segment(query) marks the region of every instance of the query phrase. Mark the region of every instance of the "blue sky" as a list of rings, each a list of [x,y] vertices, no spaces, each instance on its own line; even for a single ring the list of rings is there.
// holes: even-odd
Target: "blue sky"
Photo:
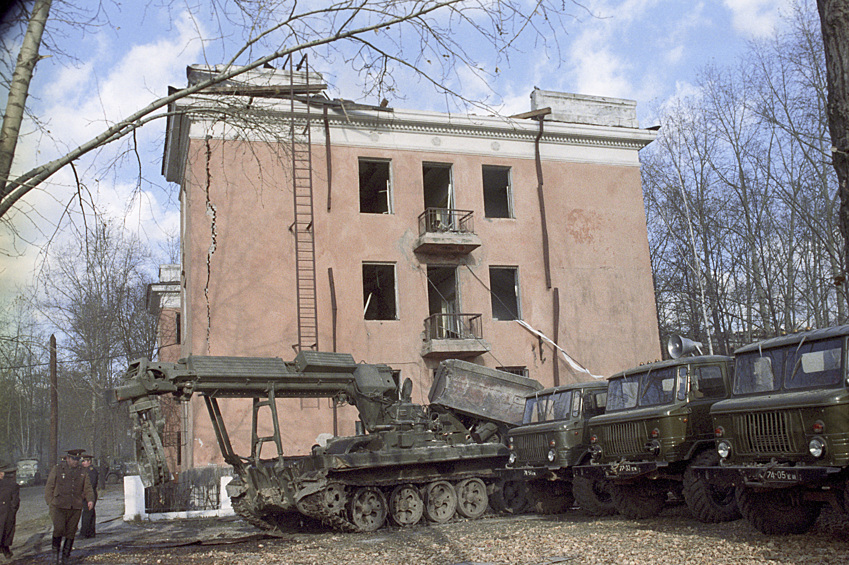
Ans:
[[[657,124],[653,110],[670,98],[691,91],[699,69],[708,64],[733,65],[749,41],[770,35],[782,12],[790,9],[792,0],[586,0],[595,17],[574,9],[581,16],[559,33],[560,55],[553,60],[534,45],[519,45],[521,53],[511,56],[511,66],[499,68],[498,79],[486,85],[471,77],[455,85],[467,98],[484,99],[507,115],[529,110],[529,94],[535,85],[543,89],[632,99],[637,101],[641,127]],[[204,50],[198,35],[210,34],[210,23],[194,19],[175,2],[168,10],[137,2],[127,2],[109,12],[111,24],[85,34],[70,33],[60,41],[78,58],[74,63],[58,55],[39,62],[32,86],[30,107],[49,127],[50,137],[31,133],[22,138],[15,169],[26,170],[86,141],[101,131],[106,120],[117,120],[166,93],[168,85],[185,86],[185,66],[200,62],[223,63],[222,54]],[[154,252],[161,250],[165,240],[178,234],[177,186],[167,184],[160,174],[164,121],[156,121],[139,132],[139,156],[146,181],[136,186],[138,166],[135,154],[124,155],[124,165],[115,172],[102,171],[102,165],[114,157],[117,147],[81,159],[77,167],[98,210],[123,221],[126,228],[149,240]],[[0,287],[6,291],[32,281],[50,238],[59,243],[72,237],[62,214],[75,193],[72,173],[68,167],[50,179],[47,189],[30,193],[12,219],[23,238],[13,238],[6,227],[0,224]],[[396,107],[446,111],[444,99],[414,83],[404,82],[405,89],[390,103]],[[332,87],[331,97],[358,98],[358,75],[337,65],[332,74],[313,61],[314,70],[326,73]],[[80,207],[70,207],[70,214],[77,218]]]

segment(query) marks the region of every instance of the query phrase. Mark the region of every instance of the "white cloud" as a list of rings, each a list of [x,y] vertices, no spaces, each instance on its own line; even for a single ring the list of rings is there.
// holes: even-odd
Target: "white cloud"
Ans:
[[[736,31],[749,38],[757,38],[769,35],[778,23],[780,15],[790,6],[792,0],[723,0],[724,5],[731,13],[733,26]]]

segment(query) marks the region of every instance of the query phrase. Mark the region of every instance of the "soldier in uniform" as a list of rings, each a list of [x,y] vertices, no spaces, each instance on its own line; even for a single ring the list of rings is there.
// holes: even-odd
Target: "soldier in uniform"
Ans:
[[[91,508],[87,507],[83,507],[80,529],[80,536],[83,538],[90,538],[95,537],[96,508],[93,505]],[[98,495],[98,490],[99,474],[96,468],[92,463],[93,456],[88,454],[83,454],[81,464],[88,474],[90,484],[94,493],[94,498],[90,501],[96,506]]]
[[[14,555],[10,548],[12,544],[15,531],[16,518],[16,514],[20,505],[19,486],[15,479],[14,473],[16,469],[13,465],[7,465],[0,462],[0,550],[5,557],[10,558]]]
[[[45,500],[49,507],[53,528],[52,545],[57,564],[69,562],[69,560],[82,510],[85,506],[91,510],[94,506],[94,494],[87,472],[78,464],[84,450],[68,450],[63,460],[51,470],[45,489]]]

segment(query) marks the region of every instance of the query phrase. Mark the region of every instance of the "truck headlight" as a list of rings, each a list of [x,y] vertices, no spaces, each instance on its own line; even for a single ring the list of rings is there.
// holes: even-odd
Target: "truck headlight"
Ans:
[[[514,464],[517,458],[517,456],[515,452],[513,451],[511,451],[509,455],[508,462],[510,465]]]
[[[820,458],[824,455],[825,451],[825,443],[820,437],[815,437],[809,441],[809,451],[814,458]]]
[[[717,452],[722,459],[726,459],[729,455],[731,451],[731,445],[726,441],[719,441],[716,446]]]
[[[556,457],[556,452],[554,449],[550,449],[547,454],[547,458],[550,462],[554,462],[554,461]]]

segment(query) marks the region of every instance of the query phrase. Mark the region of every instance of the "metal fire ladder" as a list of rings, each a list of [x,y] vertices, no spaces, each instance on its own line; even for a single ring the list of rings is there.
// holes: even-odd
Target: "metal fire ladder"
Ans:
[[[309,67],[307,56],[305,55],[296,66],[293,59],[290,55],[290,107],[291,111],[290,130],[294,208],[294,221],[290,228],[295,238],[295,247],[297,295],[298,341],[293,347],[296,351],[318,349],[318,336],[313,202],[313,181],[312,176],[310,104],[298,104],[298,109],[305,108],[305,121],[295,120],[296,94],[295,73],[303,68],[305,72],[298,75],[305,77],[306,83],[297,87],[303,88],[309,97]]]

